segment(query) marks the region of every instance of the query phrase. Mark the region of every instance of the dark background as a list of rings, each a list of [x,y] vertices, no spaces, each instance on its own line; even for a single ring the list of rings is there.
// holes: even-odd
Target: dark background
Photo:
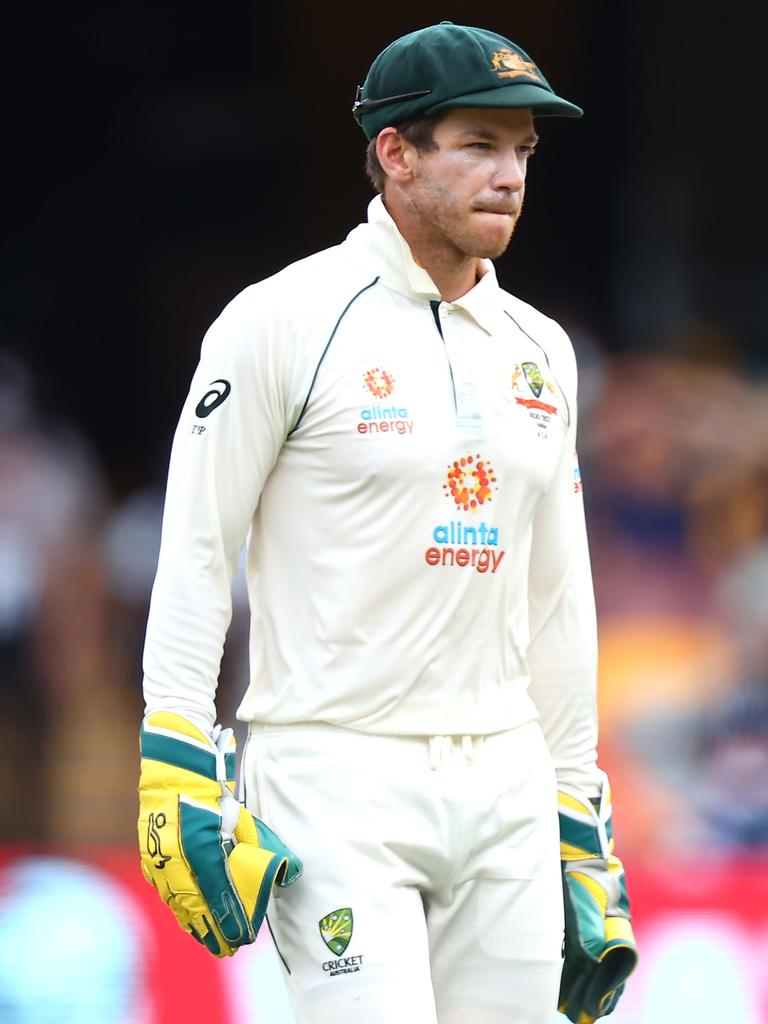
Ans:
[[[755,14],[733,4],[518,1],[360,4],[230,2],[205,5],[174,0],[108,0],[104,4],[17,8],[7,40],[10,89],[5,95],[5,188],[0,346],[22,354],[39,381],[44,406],[75,423],[96,448],[116,497],[163,475],[173,426],[207,326],[236,291],[292,260],[338,241],[363,217],[370,192],[362,170],[364,138],[349,114],[355,91],[374,56],[396,36],[445,18],[491,28],[514,39],[533,56],[558,92],[586,108],[582,121],[540,121],[543,142],[530,171],[526,213],[498,273],[505,287],[562,320],[569,329],[582,326],[608,353],[649,346],[664,349],[718,346],[749,373],[765,370],[765,332],[761,300],[767,275],[763,55]]]

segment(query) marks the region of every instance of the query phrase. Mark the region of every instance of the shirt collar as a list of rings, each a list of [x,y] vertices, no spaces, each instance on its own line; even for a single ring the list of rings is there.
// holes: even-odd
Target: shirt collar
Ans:
[[[441,301],[440,293],[427,271],[416,263],[409,247],[383,203],[382,197],[378,195],[369,203],[367,224],[358,225],[347,238],[363,243],[373,257],[380,280],[384,285],[401,294],[424,301]],[[482,262],[484,274],[471,290],[450,304],[466,311],[488,334],[494,333],[503,310],[503,294],[498,284],[493,263],[485,258]]]

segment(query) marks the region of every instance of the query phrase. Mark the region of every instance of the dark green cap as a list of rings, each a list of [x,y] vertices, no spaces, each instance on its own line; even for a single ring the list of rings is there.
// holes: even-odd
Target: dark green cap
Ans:
[[[398,38],[376,57],[362,86],[358,87],[353,114],[368,138],[372,139],[385,127],[463,107],[500,108],[530,108],[534,115],[582,116],[582,109],[556,95],[538,67],[519,46],[502,36],[484,29],[444,21]]]

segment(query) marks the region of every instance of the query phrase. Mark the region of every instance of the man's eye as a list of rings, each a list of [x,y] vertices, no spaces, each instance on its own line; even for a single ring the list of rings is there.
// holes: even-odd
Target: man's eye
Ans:
[[[534,155],[535,151],[535,146],[530,145],[517,146],[517,151],[519,155],[526,159],[530,159]]]
[[[482,150],[486,151],[492,148],[490,143],[486,142],[474,142],[469,144],[468,148]]]

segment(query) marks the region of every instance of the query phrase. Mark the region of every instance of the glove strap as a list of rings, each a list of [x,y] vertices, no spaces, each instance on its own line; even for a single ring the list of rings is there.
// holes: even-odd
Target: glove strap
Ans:
[[[558,807],[560,822],[561,844],[561,860],[566,861],[575,861],[591,858],[599,858],[609,860],[613,852],[612,806],[609,784],[604,772],[599,800],[594,801],[564,786],[558,790]]]
[[[166,763],[203,776],[211,780],[226,783],[234,783],[236,764],[236,758],[234,740],[231,729],[223,730],[218,725],[214,731],[215,739],[207,735],[183,717],[171,712],[154,712],[145,718],[140,731],[141,757]]]

